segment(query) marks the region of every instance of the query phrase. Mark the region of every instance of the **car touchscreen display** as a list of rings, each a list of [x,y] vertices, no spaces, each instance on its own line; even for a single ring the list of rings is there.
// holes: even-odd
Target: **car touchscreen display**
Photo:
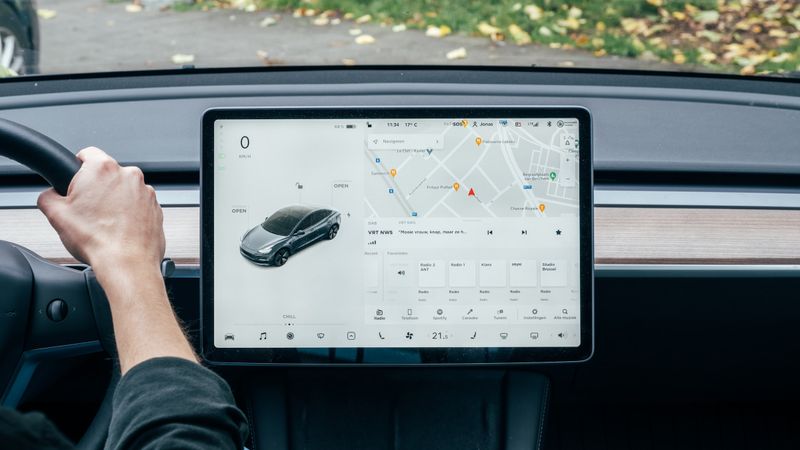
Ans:
[[[203,179],[203,258],[204,342],[213,351],[237,350],[224,359],[263,362],[331,361],[338,349],[341,360],[349,363],[347,349],[357,349],[368,358],[372,349],[393,349],[393,354],[379,354],[382,362],[411,357],[410,362],[422,362],[439,348],[469,356],[469,349],[533,349],[550,350],[549,360],[566,353],[574,358],[591,347],[590,245],[590,185],[588,151],[588,113],[581,109],[540,109],[447,111],[396,110],[210,111],[205,117]]]

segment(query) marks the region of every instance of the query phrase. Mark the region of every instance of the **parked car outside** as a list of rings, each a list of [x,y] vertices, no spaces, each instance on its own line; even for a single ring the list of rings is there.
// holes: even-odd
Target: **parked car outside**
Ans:
[[[39,24],[35,5],[32,0],[0,0],[0,77],[27,75],[38,73],[39,53]]]

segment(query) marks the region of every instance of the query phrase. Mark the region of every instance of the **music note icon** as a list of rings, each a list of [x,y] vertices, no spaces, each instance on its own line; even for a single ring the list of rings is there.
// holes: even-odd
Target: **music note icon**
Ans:
[[[267,333],[265,332],[261,332],[260,335],[259,340],[266,340],[267,338]]]

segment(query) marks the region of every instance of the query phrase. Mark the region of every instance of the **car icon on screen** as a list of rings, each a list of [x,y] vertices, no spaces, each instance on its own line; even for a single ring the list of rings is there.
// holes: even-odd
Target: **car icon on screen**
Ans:
[[[245,233],[242,238],[240,246],[240,253],[250,261],[260,265],[282,266],[286,263],[289,257],[304,248],[325,239],[330,240],[335,238],[339,230],[341,221],[341,213],[332,209],[296,205],[282,208],[266,218],[263,222]]]

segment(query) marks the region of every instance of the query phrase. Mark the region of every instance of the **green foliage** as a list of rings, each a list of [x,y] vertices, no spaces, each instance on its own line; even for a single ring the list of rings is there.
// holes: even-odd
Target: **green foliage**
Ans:
[[[461,0],[252,0],[261,8],[284,10],[311,10],[311,15],[327,12],[354,18],[369,15],[371,23],[404,24],[410,28],[426,28],[430,26],[447,26],[455,32],[481,36],[481,29],[500,29],[488,37],[497,40],[519,41],[519,33],[515,37],[512,28],[530,36],[530,42],[566,49],[577,48],[593,51],[596,56],[612,55],[658,59],[678,64],[695,64],[722,71],[739,71],[744,74],[768,71],[800,71],[800,3],[796,0],[773,0],[765,2],[730,0],[503,0],[469,1]],[[229,3],[233,0],[197,0],[204,7]]]

